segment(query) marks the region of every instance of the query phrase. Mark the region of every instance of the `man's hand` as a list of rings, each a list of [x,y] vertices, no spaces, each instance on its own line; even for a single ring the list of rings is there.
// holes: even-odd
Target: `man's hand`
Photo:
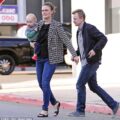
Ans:
[[[96,54],[94,50],[90,50],[88,54],[88,58],[90,58],[94,56]]]

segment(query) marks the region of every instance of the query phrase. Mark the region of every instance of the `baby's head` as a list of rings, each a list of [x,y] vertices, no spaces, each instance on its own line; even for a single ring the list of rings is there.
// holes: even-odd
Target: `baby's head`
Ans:
[[[30,27],[32,27],[36,24],[37,20],[37,16],[36,18],[35,14],[31,13],[29,13],[26,17],[27,26]]]

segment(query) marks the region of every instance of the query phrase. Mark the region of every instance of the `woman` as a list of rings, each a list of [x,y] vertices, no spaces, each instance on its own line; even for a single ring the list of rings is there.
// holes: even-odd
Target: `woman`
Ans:
[[[55,12],[55,7],[52,3],[48,2],[46,2],[42,7],[42,19],[39,23],[39,32],[38,36],[37,41],[40,45],[40,51],[38,55],[38,60],[37,58],[36,65],[37,77],[39,85],[43,92],[43,101],[42,110],[38,115],[38,117],[48,117],[48,111],[49,101],[54,106],[55,110],[54,115],[57,116],[59,112],[60,104],[60,102],[56,100],[52,92],[50,87],[50,83],[52,76],[55,71],[56,67],[57,64],[63,62],[63,43],[65,44],[70,51],[74,60],[77,64],[78,60],[78,58],[76,53],[70,41],[64,31],[60,23],[54,20],[53,17],[53,16]]]

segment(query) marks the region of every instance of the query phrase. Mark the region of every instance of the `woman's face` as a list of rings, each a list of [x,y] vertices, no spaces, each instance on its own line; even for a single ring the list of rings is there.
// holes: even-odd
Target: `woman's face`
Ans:
[[[53,13],[53,12],[49,6],[45,5],[43,6],[42,7],[42,15],[43,19],[50,19],[52,17]]]

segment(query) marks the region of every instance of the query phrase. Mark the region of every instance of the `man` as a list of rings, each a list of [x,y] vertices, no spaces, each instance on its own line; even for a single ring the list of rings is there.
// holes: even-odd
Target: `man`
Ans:
[[[94,26],[85,22],[85,14],[83,10],[79,9],[77,9],[72,13],[73,15],[73,21],[76,26],[78,26],[77,37],[77,43],[78,45],[77,54],[80,55],[81,65],[82,66],[80,74],[76,85],[77,93],[77,100],[76,111],[69,114],[69,116],[77,117],[81,117],[85,116],[85,111],[86,93],[86,88],[85,86],[87,82],[90,89],[90,90],[97,94],[112,110],[114,115],[116,114],[119,108],[119,103],[117,102],[109,95],[99,86],[98,87],[96,76],[96,72],[99,67],[99,66],[101,63],[102,50],[107,42],[107,39],[103,33],[102,33]]]

